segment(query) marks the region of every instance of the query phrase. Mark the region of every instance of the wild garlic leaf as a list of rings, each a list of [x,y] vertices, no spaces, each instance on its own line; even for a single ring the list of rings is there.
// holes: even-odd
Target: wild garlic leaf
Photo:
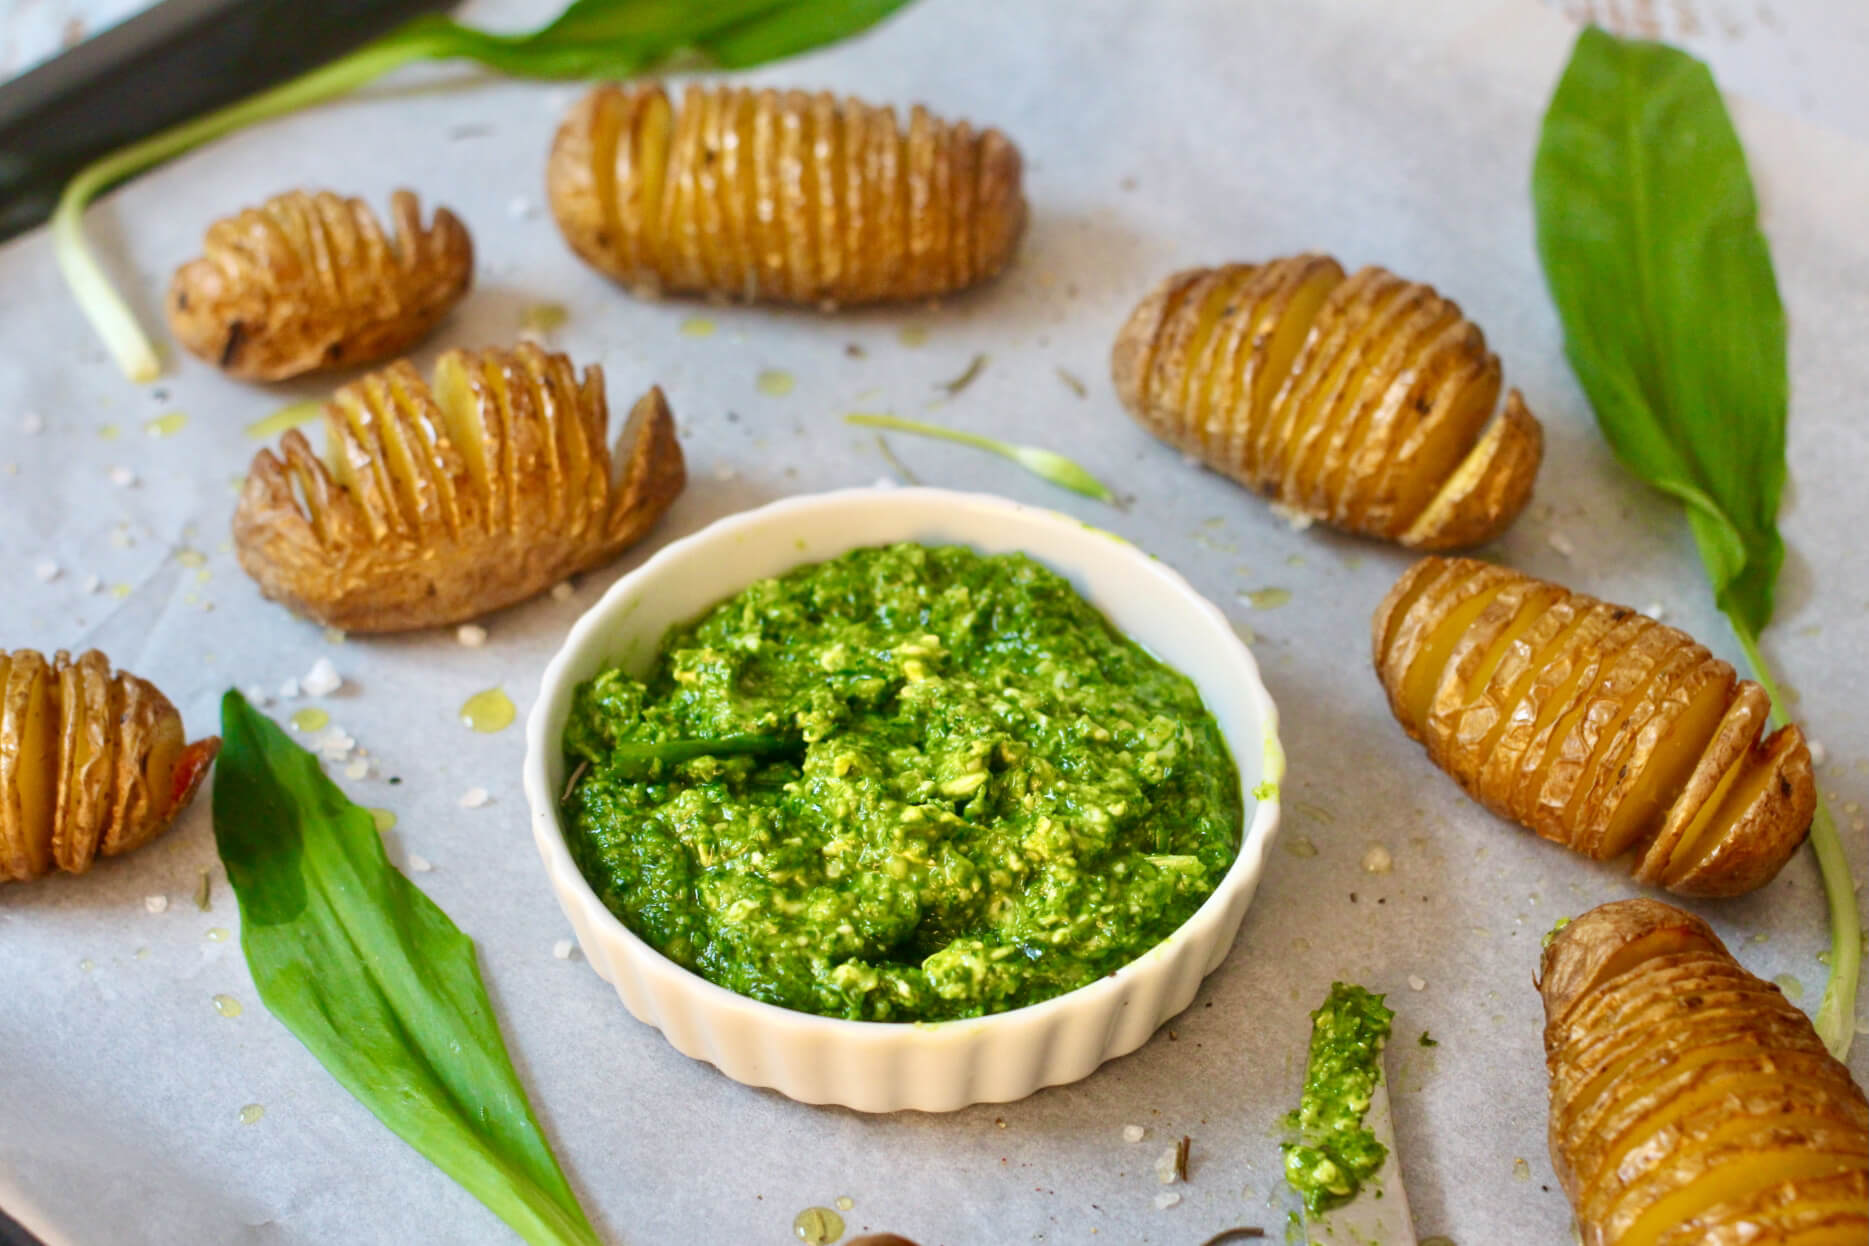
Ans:
[[[1534,165],[1533,192],[1539,254],[1565,331],[1567,353],[1611,448],[1630,471],[1684,503],[1720,608],[1755,637],[1769,622],[1784,547],[1774,524],[1784,480],[1788,391],[1785,320],[1743,150],[1708,69],[1690,55],[1659,44],[1625,40],[1591,27],[1581,34],[1546,115]]]
[[[534,1244],[591,1246],[599,1241],[551,1152],[508,1056],[478,969],[473,943],[427,897],[388,862],[371,813],[351,803],[323,773],[316,759],[231,690],[222,701],[223,749],[214,785],[213,814],[218,848],[240,908],[242,947],[261,1000],[336,1079],[380,1120]]]
[[[852,413],[845,416],[846,422],[859,426],[884,429],[937,439],[978,448],[1011,460],[1029,472],[1049,482],[1091,498],[1113,504],[1114,496],[1093,474],[1072,460],[1058,453],[1038,447],[1008,443],[984,436],[929,423],[876,413]]]

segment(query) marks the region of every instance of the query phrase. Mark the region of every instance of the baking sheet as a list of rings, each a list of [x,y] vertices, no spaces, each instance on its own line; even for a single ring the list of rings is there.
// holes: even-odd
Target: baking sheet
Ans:
[[[1032,222],[1017,268],[996,286],[940,305],[837,315],[632,301],[572,258],[542,208],[545,145],[576,88],[507,83],[457,69],[413,70],[356,98],[228,139],[138,181],[91,212],[89,232],[152,324],[165,280],[214,217],[289,186],[331,186],[382,202],[399,185],[452,206],[476,233],[478,288],[427,349],[510,341],[533,306],[565,306],[553,345],[605,368],[615,408],[660,382],[680,419],[693,479],[654,544],[766,499],[894,476],[873,435],[841,422],[848,410],[884,410],[1066,449],[1129,499],[1112,511],[964,449],[892,436],[893,455],[924,483],[992,491],[1108,526],[1172,563],[1253,636],[1290,754],[1284,835],[1230,958],[1147,1046],[1079,1084],[949,1115],[868,1116],[736,1086],[634,1021],[582,960],[552,954],[569,932],[538,869],[519,788],[522,728],[477,736],[455,719],[469,693],[502,684],[525,713],[545,662],[576,615],[648,547],[550,597],[488,617],[486,645],[465,648],[451,632],[343,642],[261,600],[227,546],[234,480],[257,447],[243,428],[322,384],[251,389],[184,356],[151,388],[118,376],[64,291],[43,232],[0,251],[0,645],[102,649],[167,690],[199,733],[228,685],[269,692],[329,656],[346,686],[320,703],[375,763],[371,777],[341,782],[361,804],[393,810],[392,854],[476,942],[511,1051],[575,1187],[606,1236],[621,1242],[789,1242],[795,1213],[847,1197],[849,1230],[893,1229],[925,1245],[1041,1241],[1192,1243],[1239,1224],[1283,1230],[1276,1119],[1294,1102],[1311,1009],[1335,977],[1387,991],[1399,1014],[1391,1065],[1401,1158],[1418,1231],[1468,1243],[1568,1241],[1570,1214],[1547,1161],[1539,1004],[1530,984],[1540,936],[1558,916],[1637,891],[1628,880],[1505,826],[1469,802],[1393,724],[1367,663],[1366,617],[1408,556],[1320,529],[1296,533],[1227,481],[1190,467],[1123,416],[1107,383],[1107,346],[1133,301],[1172,267],[1317,249],[1432,281],[1476,318],[1547,429],[1547,458],[1534,506],[1493,552],[1524,570],[1647,607],[1735,656],[1674,506],[1630,483],[1606,453],[1568,370],[1532,250],[1527,183],[1537,122],[1570,40],[1564,20],[1532,4],[1051,5],[926,0],[863,40],[750,75],[755,81],[827,86],[1001,125],[1025,150]],[[167,837],[85,876],[0,889],[0,1204],[55,1242],[501,1242],[507,1230],[346,1096],[259,1004],[230,933],[238,925],[202,800]],[[1791,482],[1781,522],[1791,551],[1768,649],[1828,757],[1819,773],[1861,877],[1869,767],[1862,491],[1869,334],[1869,155],[1852,141],[1738,102],[1792,324]],[[1751,899],[1699,906],[1754,971],[1820,991],[1823,906],[1808,853]],[[1154,1161],[1184,1133],[1193,1139],[1189,1182],[1162,1187]],[[482,4],[467,15],[519,27],[535,6]],[[987,369],[951,402],[937,390],[980,353]],[[1255,609],[1242,592],[1289,589],[1286,604]],[[761,392],[762,370],[794,378],[788,395]],[[212,911],[192,901],[201,869],[212,876]],[[177,412],[186,425],[154,438],[145,423]],[[1377,844],[1393,859],[1386,874],[1364,868]]]

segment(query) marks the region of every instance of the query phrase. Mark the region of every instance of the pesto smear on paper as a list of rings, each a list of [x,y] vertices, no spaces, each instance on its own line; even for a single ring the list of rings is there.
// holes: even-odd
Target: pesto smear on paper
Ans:
[[[1286,1181],[1301,1197],[1308,1212],[1315,1215],[1349,1201],[1381,1167],[1388,1151],[1363,1123],[1381,1075],[1381,1051],[1391,1031],[1393,1015],[1382,997],[1357,986],[1336,982],[1321,1007],[1311,1014],[1313,1026],[1304,1085],[1298,1110],[1286,1116],[1285,1125],[1297,1138],[1281,1145]]]
[[[1060,995],[1117,969],[1169,935],[1210,895],[1237,854],[1243,807],[1238,776],[1219,729],[1190,681],[1120,634],[1062,578],[1029,557],[907,544],[859,550],[758,583],[666,636],[645,683],[611,669],[578,688],[564,737],[567,765],[578,776],[564,800],[568,842],[597,895],[635,932],[671,959],[736,992],[785,1007],[836,1017],[885,1021],[941,1020],[995,1013]],[[688,741],[770,740],[728,755],[696,754]]]

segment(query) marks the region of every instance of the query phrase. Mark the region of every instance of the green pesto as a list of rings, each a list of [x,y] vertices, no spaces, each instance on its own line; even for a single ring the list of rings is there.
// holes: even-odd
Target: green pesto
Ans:
[[[1380,1054],[1391,1030],[1393,1012],[1385,1006],[1383,997],[1341,982],[1333,984],[1323,1005],[1311,1014],[1313,1024],[1305,1081],[1298,1110],[1288,1115],[1285,1124],[1297,1137],[1281,1146],[1286,1181],[1301,1197],[1308,1212],[1314,1215],[1349,1201],[1381,1167],[1388,1151],[1363,1124],[1381,1074]]]
[[[1023,555],[985,556],[965,548],[905,544],[856,551],[755,584],[665,637],[645,684],[613,669],[578,688],[564,737],[567,765],[578,772],[564,805],[570,849],[596,893],[631,929],[671,959],[738,993],[796,1010],[867,1021],[932,1021],[989,1014],[1041,1001],[1095,981],[1157,944],[1196,911],[1236,857],[1242,820],[1241,783],[1222,736],[1191,682],[1121,635],[1060,576]],[[784,739],[791,747],[748,746],[732,757],[642,746],[732,738]]]

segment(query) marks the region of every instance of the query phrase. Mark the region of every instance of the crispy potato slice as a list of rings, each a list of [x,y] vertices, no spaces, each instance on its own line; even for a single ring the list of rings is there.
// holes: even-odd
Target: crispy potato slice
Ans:
[[[548,199],[561,232],[578,256],[630,289],[829,306],[934,297],[974,286],[997,276],[1010,262],[1027,217],[1019,151],[1000,131],[941,121],[917,105],[902,128],[892,110],[826,94],[690,84],[676,109],[661,85],[598,86],[573,105],[555,136],[547,171]]]
[[[56,869],[83,874],[98,856],[127,852],[161,833],[190,801],[220,745],[216,737],[186,745],[178,712],[155,687],[127,672],[112,673],[107,658],[93,649],[74,661],[61,650],[50,663],[33,650],[0,651],[0,881],[36,879]]]
[[[347,386],[325,407],[329,462],[320,462],[297,430],[285,434],[281,456],[264,449],[255,458],[234,517],[235,543],[241,562],[267,595],[327,624],[362,632],[407,630],[467,619],[524,599],[575,573],[607,561],[642,537],[679,494],[686,476],[672,416],[658,388],[639,399],[615,448],[605,444],[609,419],[601,371],[593,365],[580,378],[568,359],[524,343],[514,351],[446,352],[436,364],[432,387],[404,360]]]
[[[1515,390],[1495,419],[1501,386],[1499,362],[1457,305],[1429,287],[1369,266],[1348,277],[1329,257],[1306,255],[1259,265],[1237,264],[1174,273],[1143,298],[1119,333],[1111,354],[1112,380],[1124,406],[1151,433],[1283,506],[1348,530],[1429,549],[1480,543],[1502,532],[1527,502],[1542,452],[1542,432]]]
[[[1683,633],[1630,610],[1472,559],[1431,556],[1416,563],[1391,589],[1371,620],[1375,666],[1397,720],[1467,792],[1486,807],[1584,855],[1607,860],[1641,848],[1636,877],[1689,895],[1734,895],[1768,882],[1800,846],[1815,807],[1815,786],[1801,732],[1759,742],[1769,705],[1764,692]]]
[[[268,381],[375,362],[413,347],[467,293],[473,277],[473,247],[465,226],[447,208],[437,208],[431,223],[424,227],[415,195],[400,189],[391,197],[392,243],[366,202],[325,192],[290,191],[210,226],[201,256],[176,270],[167,298],[169,322],[179,341],[193,353],[242,379]]]
[[[1794,1240],[1798,1234],[1869,1233],[1869,1103],[1819,1039],[1807,1018],[1770,985],[1742,971],[1702,920],[1653,900],[1631,900],[1595,908],[1558,932],[1544,953],[1539,984],[1546,1011],[1545,1043],[1551,1080],[1550,1131],[1553,1164],[1577,1212],[1581,1238],[1592,1246],[1703,1242],[1734,1244]]]

